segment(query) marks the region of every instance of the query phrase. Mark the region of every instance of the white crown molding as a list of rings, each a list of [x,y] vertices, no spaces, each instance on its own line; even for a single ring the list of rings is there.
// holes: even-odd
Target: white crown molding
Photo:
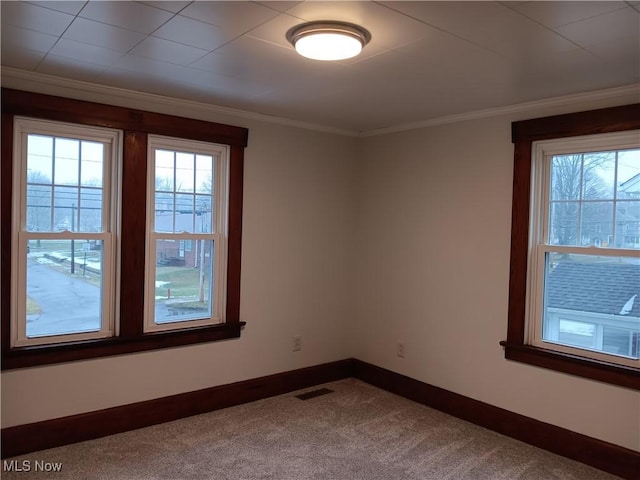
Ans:
[[[146,108],[151,109],[151,105],[156,104],[161,111],[168,107],[172,109],[185,109],[207,115],[224,115],[230,117],[276,124],[352,137],[366,137],[382,135],[465,121],[511,114],[547,108],[557,107],[597,100],[604,100],[634,95],[640,100],[640,84],[634,84],[608,89],[580,93],[500,107],[479,110],[383,128],[364,131],[349,130],[276,116],[170,97],[69,79],[2,66],[1,84],[7,88],[27,89],[35,92],[93,101],[92,96],[106,96],[115,104],[124,104],[128,101],[144,102]]]
[[[507,115],[540,109],[564,106],[590,101],[610,99],[634,95],[638,96],[637,100],[640,101],[640,84],[633,84],[624,86],[594,91],[580,93],[546,99],[527,102],[506,106],[473,111],[421,121],[361,132],[359,136],[364,137],[381,135],[459,122],[484,118]]]
[[[354,137],[360,136],[358,131],[339,128],[259,113],[194,101],[186,100],[154,94],[70,79],[8,67],[2,67],[1,76],[1,82],[3,87],[27,90],[45,94],[62,96],[89,101],[96,101],[88,97],[94,95],[107,96],[112,103],[120,103],[115,100],[143,101],[146,105],[155,104],[162,107],[185,109],[210,115],[223,115],[236,118],[270,123],[316,131]]]

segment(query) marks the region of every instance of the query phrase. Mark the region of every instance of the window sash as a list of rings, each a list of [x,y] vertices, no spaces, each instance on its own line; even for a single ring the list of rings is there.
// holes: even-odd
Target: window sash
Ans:
[[[149,134],[148,148],[147,205],[147,247],[145,280],[146,286],[146,295],[144,321],[144,332],[157,332],[186,329],[225,323],[226,299],[228,227],[228,200],[227,202],[229,150],[227,146],[218,144],[180,139]],[[212,275],[208,294],[211,310],[209,317],[190,320],[179,320],[175,322],[157,323],[155,316],[155,281],[157,272],[156,257],[158,240],[191,241],[193,245],[198,240],[212,241],[213,255]],[[172,232],[156,231],[155,213],[156,193],[203,195],[198,190],[198,186],[194,184],[192,193],[181,191],[175,181],[175,171],[172,189],[156,189],[156,151],[163,151],[211,156],[213,160],[213,171],[211,203],[211,215],[212,221],[210,231],[202,233],[176,232],[174,219]]]
[[[113,337],[117,332],[118,292],[117,267],[119,252],[117,237],[118,201],[111,192],[117,192],[119,188],[113,188],[112,183],[117,182],[120,169],[121,131],[98,127],[90,127],[74,124],[21,117],[14,117],[13,157],[13,187],[12,238],[13,252],[11,261],[12,281],[11,291],[10,348]],[[28,139],[30,135],[40,135],[50,137],[95,142],[104,145],[101,185],[101,232],[93,233],[88,232],[54,231],[37,232],[28,230],[27,219],[27,175]],[[80,241],[99,240],[102,244],[101,252],[100,329],[93,331],[27,337],[27,245],[30,240],[76,240]],[[78,178],[77,188],[82,188],[82,180]]]
[[[544,303],[546,272],[546,259],[548,254],[555,253],[619,257],[626,257],[640,260],[640,250],[607,246],[603,247],[557,245],[551,244],[549,232],[549,221],[551,206],[551,158],[556,155],[589,153],[596,151],[613,151],[640,148],[640,130],[619,133],[584,136],[535,142],[532,144],[530,220],[531,224],[529,239],[529,250],[525,323],[525,344],[611,363],[633,367],[640,367],[640,360],[603,352],[573,347],[543,339]]]

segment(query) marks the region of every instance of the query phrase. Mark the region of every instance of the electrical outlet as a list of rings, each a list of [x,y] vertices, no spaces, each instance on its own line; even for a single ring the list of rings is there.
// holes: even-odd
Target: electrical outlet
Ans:
[[[405,357],[405,344],[402,342],[397,342],[396,351],[397,356],[403,358]]]
[[[292,351],[296,352],[301,350],[301,336],[299,335],[297,335],[293,337],[292,347]]]

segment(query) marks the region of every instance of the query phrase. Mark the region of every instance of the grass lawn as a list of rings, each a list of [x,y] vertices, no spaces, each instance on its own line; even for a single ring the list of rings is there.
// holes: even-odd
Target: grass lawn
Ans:
[[[199,291],[199,278],[200,272],[199,268],[168,266],[157,266],[156,271],[156,282],[166,282],[155,288],[155,295],[158,297],[166,297],[169,289],[171,290],[171,297],[190,297],[197,298]]]

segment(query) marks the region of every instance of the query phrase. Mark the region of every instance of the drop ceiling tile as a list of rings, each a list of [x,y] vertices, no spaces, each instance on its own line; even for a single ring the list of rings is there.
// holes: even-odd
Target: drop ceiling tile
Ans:
[[[192,2],[190,1],[177,1],[162,0],[158,1],[149,1],[139,2],[156,8],[168,11],[173,13],[177,13],[179,12]]]
[[[462,1],[450,2],[438,1],[432,2],[392,1],[381,3],[391,9],[397,11],[428,24],[450,32],[463,32],[468,28],[474,28],[476,24],[480,24],[494,16],[504,12],[507,8],[497,2],[481,1]]]
[[[304,20],[287,14],[281,14],[270,20],[251,30],[246,33],[246,36],[278,45],[288,49],[293,48],[286,38],[286,32],[290,29],[304,22]]]
[[[63,38],[106,48],[122,52],[126,52],[146,38],[145,34],[112,26],[107,24],[83,18],[76,18],[64,34]]]
[[[264,6],[283,13],[288,11],[288,10],[301,3],[300,1],[259,1],[255,3],[257,3]]]
[[[147,37],[144,41],[131,50],[131,54],[137,56],[150,58],[170,63],[181,65],[187,65],[193,62],[207,54],[207,50],[201,49],[155,37]]]
[[[287,85],[295,83],[304,83],[312,78],[319,78],[336,70],[347,68],[337,63],[318,62],[301,57],[291,49],[285,49],[279,46],[264,42],[248,37],[242,37],[229,43],[191,65],[193,67],[232,77],[239,77],[266,85]]]
[[[107,66],[112,64],[122,56],[122,52],[104,48],[89,44],[66,39],[60,39],[49,53],[58,57],[62,57],[80,62],[88,62],[97,65]]]
[[[76,80],[91,82],[98,74],[104,70],[104,66],[69,58],[52,55],[48,55],[40,64],[37,69],[38,72],[65,78],[72,78]]]
[[[554,29],[559,33],[574,42],[584,47],[589,47],[593,45],[618,41],[630,36],[640,39],[640,13],[628,6],[627,7],[581,21],[562,26]]]
[[[140,3],[128,1],[90,1],[80,13],[80,17],[86,18],[92,20],[130,30],[149,34],[158,28],[173,16],[173,13]]]
[[[548,2],[532,1],[525,2],[505,2],[505,4],[531,19],[553,28],[583,20],[626,7],[628,5],[623,1],[552,1]]]
[[[53,35],[61,35],[70,24],[74,18],[73,16],[68,14],[31,4],[22,2],[10,2],[5,1],[0,2],[2,25],[11,25],[17,27],[36,31]]]
[[[179,13],[180,15],[205,22],[220,27],[230,34],[236,36],[240,35],[252,29],[278,15],[279,12],[253,2],[237,2],[229,1],[201,2],[195,1]]]
[[[35,70],[36,68],[45,57],[45,53],[40,51],[31,50],[24,48],[14,47],[10,47],[2,43],[0,51],[0,55],[2,59],[2,65],[4,66],[16,68],[29,71]]]
[[[29,3],[50,9],[74,15],[77,15],[80,10],[84,7],[87,2],[85,1],[50,1],[30,1]]]
[[[1,31],[1,43],[2,47],[22,48],[40,52],[48,52],[59,38],[56,36],[15,27],[10,25],[3,25]]]
[[[234,36],[227,33],[222,29],[207,23],[196,20],[179,15],[178,14],[153,33],[153,36],[160,38],[210,51],[215,49],[232,39]]]
[[[136,72],[147,77],[150,82],[153,82],[155,78],[179,78],[183,73],[182,66],[146,57],[137,56],[130,53],[118,59],[106,72],[119,71],[124,75],[127,71]]]
[[[446,70],[460,73],[470,78],[493,80],[499,81],[510,76],[510,65],[509,60],[498,54],[475,44],[445,32],[439,31],[434,31],[427,37],[395,50],[412,58],[411,63],[420,69],[420,74],[428,77],[441,68]]]

